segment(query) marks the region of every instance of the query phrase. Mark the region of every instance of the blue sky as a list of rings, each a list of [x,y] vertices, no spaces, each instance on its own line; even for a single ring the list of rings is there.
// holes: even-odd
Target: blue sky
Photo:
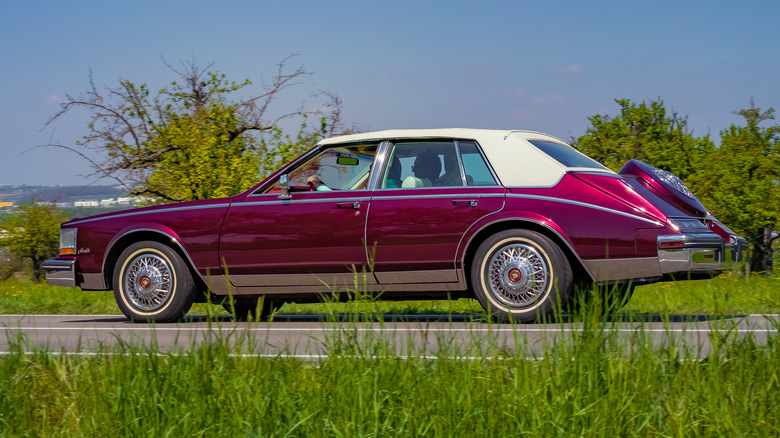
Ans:
[[[565,139],[585,133],[590,115],[617,113],[617,97],[638,101],[661,98],[669,109],[687,117],[695,135],[711,134],[717,142],[719,131],[742,121],[731,112],[748,106],[752,96],[757,106],[780,108],[780,34],[777,23],[780,3],[751,1],[479,1],[308,2],[304,1],[131,1],[0,1],[0,151],[0,184],[65,185],[93,183],[87,162],[66,150],[33,147],[52,142],[71,146],[86,133],[86,117],[75,113],[43,129],[65,94],[78,95],[87,89],[90,69],[98,87],[115,85],[123,78],[158,89],[177,79],[161,59],[174,65],[193,58],[202,65],[214,61],[218,70],[235,80],[250,79],[258,85],[272,77],[277,63],[290,54],[299,54],[291,63],[303,66],[314,74],[276,102],[272,112],[279,115],[317,102],[309,96],[320,89],[338,94],[344,102],[346,121],[367,130],[399,128],[460,127],[539,130]]]

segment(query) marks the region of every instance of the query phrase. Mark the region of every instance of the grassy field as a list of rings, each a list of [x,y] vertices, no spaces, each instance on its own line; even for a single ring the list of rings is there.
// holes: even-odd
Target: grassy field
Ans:
[[[12,352],[0,356],[0,436],[448,436],[614,437],[619,436],[776,436],[780,425],[780,339],[775,329],[765,345],[757,345],[751,337],[737,338],[728,319],[710,323],[717,331],[709,337],[715,349],[705,360],[697,356],[697,346],[684,345],[669,331],[662,345],[653,344],[641,325],[633,337],[620,339],[613,323],[596,312],[577,315],[583,331],[556,343],[548,342],[542,356],[529,355],[522,332],[517,332],[515,352],[476,339],[470,348],[456,350],[443,341],[433,357],[410,342],[402,348],[372,334],[355,330],[361,322],[344,323],[342,333],[326,340],[326,358],[315,361],[278,357],[258,357],[262,343],[249,338],[230,348],[227,336],[252,336],[234,332],[218,334],[204,345],[183,345],[176,352],[163,352],[152,346],[125,344],[96,353],[66,354],[33,349],[9,327],[6,333]],[[641,286],[624,311],[640,313],[778,313],[778,279],[754,276]],[[118,313],[110,292],[85,292],[15,281],[0,284],[0,313]],[[430,302],[367,302],[284,306],[283,313],[481,313],[477,304],[470,300]],[[222,308],[201,306],[193,311],[204,313]],[[402,359],[396,351],[409,351]]]
[[[722,277],[706,280],[666,282],[637,287],[635,293],[623,311],[629,313],[680,314],[775,314],[780,313],[780,277],[768,277],[755,275],[748,278],[742,276]],[[112,292],[103,291],[97,292],[37,284],[22,280],[0,281],[0,314],[121,314],[114,301]],[[478,303],[471,299],[433,301],[364,301],[341,303],[311,304],[285,304],[278,312],[285,314],[325,314],[348,313],[393,314],[485,314]],[[190,314],[223,314],[227,312],[219,305],[195,304]]]
[[[326,342],[327,358],[312,362],[281,357],[264,359],[256,347],[230,348],[225,340],[236,333],[217,335],[208,344],[183,346],[179,353],[166,353],[149,346],[124,345],[93,355],[67,355],[44,351],[31,352],[11,333],[13,351],[0,357],[0,436],[301,436],[415,436],[468,437],[529,436],[533,437],[776,436],[780,421],[780,338],[773,332],[766,345],[756,345],[752,338],[737,339],[727,325],[713,336],[715,351],[703,360],[696,355],[696,346],[683,346],[670,331],[662,346],[654,345],[641,329],[628,340],[620,338],[607,320],[584,317],[584,330],[565,341],[548,344],[543,356],[527,356],[522,334],[518,334],[516,354],[489,344],[473,345],[468,356],[450,349],[445,341],[434,356],[415,354],[415,345],[409,345],[411,358],[396,355],[397,346],[371,335],[353,336],[361,323],[344,324],[344,336],[334,336]],[[263,345],[252,341],[241,345]]]

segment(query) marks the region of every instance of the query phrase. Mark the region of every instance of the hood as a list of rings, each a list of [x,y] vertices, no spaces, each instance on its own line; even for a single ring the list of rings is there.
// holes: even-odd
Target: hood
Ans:
[[[117,211],[84,217],[75,218],[63,223],[62,226],[76,225],[82,222],[91,222],[97,220],[108,219],[120,216],[152,214],[158,212],[174,209],[197,209],[200,207],[205,207],[220,204],[231,204],[233,197],[226,197],[206,200],[188,201],[171,204],[165,204]]]

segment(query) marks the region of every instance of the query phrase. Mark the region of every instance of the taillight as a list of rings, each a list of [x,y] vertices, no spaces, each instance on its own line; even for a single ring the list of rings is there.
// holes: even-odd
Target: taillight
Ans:
[[[683,246],[683,242],[681,241],[671,241],[667,242],[662,242],[660,243],[660,247],[661,249],[665,249],[682,248]]]

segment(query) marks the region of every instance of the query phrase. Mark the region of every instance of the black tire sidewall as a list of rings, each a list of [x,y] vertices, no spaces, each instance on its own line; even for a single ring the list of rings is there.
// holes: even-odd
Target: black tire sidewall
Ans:
[[[195,296],[194,282],[188,266],[173,249],[162,243],[151,241],[133,243],[125,249],[118,259],[114,272],[113,279],[114,297],[121,311],[132,321],[151,322],[175,322],[185,315],[194,302]],[[161,257],[170,266],[173,285],[173,291],[161,308],[151,311],[145,311],[134,306],[129,300],[123,286],[126,269],[136,257],[151,254]]]
[[[507,230],[495,234],[486,239],[477,249],[471,267],[471,286],[477,299],[483,307],[501,320],[511,319],[523,322],[530,322],[537,321],[540,317],[551,314],[557,303],[565,305],[568,300],[572,286],[572,271],[567,259],[559,247],[547,237],[539,233],[528,230]],[[531,305],[520,307],[510,307],[493,294],[488,284],[487,266],[492,256],[506,246],[517,243],[533,247],[544,259],[547,265],[550,278],[549,284],[541,297]]]
[[[222,307],[229,312],[235,312],[235,317],[240,320],[249,319],[258,320],[267,318],[276,308],[274,301],[266,297],[264,298],[233,298],[233,307],[231,310],[231,305],[227,298]],[[258,309],[258,304],[261,299],[263,300],[262,307],[259,309],[261,313],[258,317],[255,313]]]

